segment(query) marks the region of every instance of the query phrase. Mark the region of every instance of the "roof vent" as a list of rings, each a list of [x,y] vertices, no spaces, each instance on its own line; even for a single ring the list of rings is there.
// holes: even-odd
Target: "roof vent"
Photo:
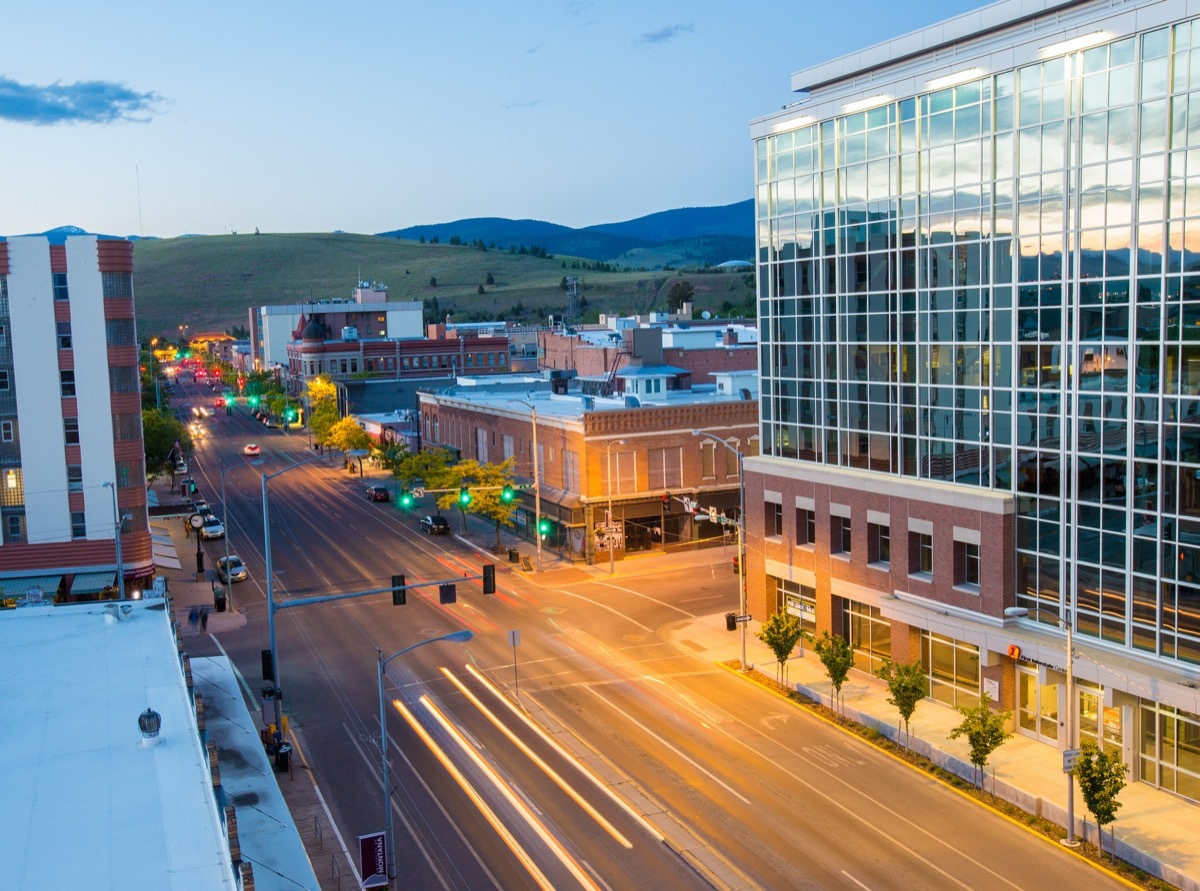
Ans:
[[[161,724],[161,716],[149,707],[138,717],[138,723],[142,736],[142,746],[147,747],[157,745]]]

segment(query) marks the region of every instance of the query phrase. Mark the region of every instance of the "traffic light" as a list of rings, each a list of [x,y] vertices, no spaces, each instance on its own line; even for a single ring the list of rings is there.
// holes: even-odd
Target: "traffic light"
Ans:
[[[288,422],[294,422],[297,418],[297,414],[295,409],[289,407],[286,412],[286,418]]]
[[[189,494],[195,494],[197,491],[197,484],[193,481],[189,480]]]
[[[494,564],[489,563],[483,565],[483,594],[493,594],[496,592],[495,571],[496,568]]]
[[[271,649],[263,649],[261,653],[262,676],[263,680],[267,680],[274,681],[272,653]]]
[[[406,604],[406,587],[405,589],[406,579],[405,574],[396,574],[392,576],[392,583],[393,605],[398,606]]]
[[[550,521],[542,517],[538,524],[538,533],[545,536],[550,530]]]
[[[515,491],[511,485],[505,485],[501,492],[501,499],[502,503],[509,504],[515,499]]]
[[[460,508],[466,508],[472,503],[472,496],[467,486],[463,486],[460,490],[458,501]]]
[[[402,489],[399,498],[399,503],[402,509],[408,510],[412,508],[415,502],[415,500],[411,492],[407,489]]]
[[[448,584],[441,584],[439,587],[439,600],[442,605],[456,603],[456,584],[450,583]]]
[[[727,631],[735,631],[737,627],[737,615],[733,612],[729,612],[725,614],[725,622]]]
[[[247,403],[251,407],[255,407],[259,404],[259,400],[258,396],[252,395],[248,397]]]
[[[665,508],[670,506],[670,494],[665,492],[661,496],[661,503]]]

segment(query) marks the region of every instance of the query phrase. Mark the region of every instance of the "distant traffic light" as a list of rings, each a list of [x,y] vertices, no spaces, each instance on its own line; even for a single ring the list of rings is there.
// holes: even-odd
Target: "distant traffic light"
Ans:
[[[472,503],[472,496],[467,486],[463,486],[460,490],[458,501],[460,508],[466,508]]]
[[[406,579],[405,574],[396,574],[392,576],[392,584],[393,606],[406,605]]]
[[[541,535],[546,535],[550,530],[550,521],[542,517],[538,524],[538,530]]]
[[[495,572],[496,568],[494,564],[489,563],[483,565],[483,594],[494,594],[496,590]]]
[[[511,503],[515,497],[515,491],[511,485],[505,485],[501,492],[501,501],[506,504]]]
[[[259,400],[258,396],[252,395],[248,397],[247,402],[250,407],[254,407],[259,404]]]
[[[452,583],[439,585],[439,601],[442,605],[455,603],[457,598],[456,593],[456,584]]]
[[[402,489],[400,493],[399,502],[401,508],[406,510],[410,509],[414,506],[415,500],[410,490],[406,489]]]

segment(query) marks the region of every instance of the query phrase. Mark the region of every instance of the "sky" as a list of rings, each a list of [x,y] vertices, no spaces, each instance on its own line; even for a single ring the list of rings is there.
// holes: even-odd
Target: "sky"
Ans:
[[[794,100],[789,77],[795,71],[984,5],[970,0],[860,0],[848,5],[800,0],[677,2],[673,0],[525,0],[521,3],[267,0],[211,0],[207,3],[61,1],[11,4],[4,14],[5,48],[0,61],[0,235],[17,235],[68,225],[103,234],[161,236],[239,232],[375,232],[473,217],[533,218],[574,227],[622,221],[677,207],[726,205],[753,197],[753,158],[748,123]]]

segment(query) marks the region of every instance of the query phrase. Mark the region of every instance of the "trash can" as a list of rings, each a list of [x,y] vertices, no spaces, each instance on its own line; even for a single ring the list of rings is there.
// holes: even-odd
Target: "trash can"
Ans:
[[[290,768],[290,757],[292,750],[292,746],[285,742],[279,744],[275,753],[275,769],[281,771],[288,771]]]
[[[520,559],[520,554],[518,549],[514,548],[508,548],[508,559],[510,563],[519,563]]]
[[[214,607],[217,612],[225,612],[227,607],[227,596],[225,587],[218,585],[213,588]]]

